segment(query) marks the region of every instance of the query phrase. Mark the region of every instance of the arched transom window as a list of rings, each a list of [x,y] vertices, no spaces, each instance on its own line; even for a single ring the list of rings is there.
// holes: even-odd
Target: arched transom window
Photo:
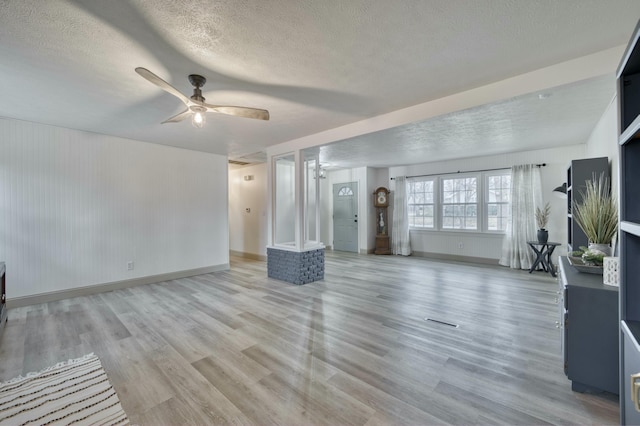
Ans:
[[[338,196],[353,196],[354,194],[351,188],[347,187],[343,187],[339,189]]]

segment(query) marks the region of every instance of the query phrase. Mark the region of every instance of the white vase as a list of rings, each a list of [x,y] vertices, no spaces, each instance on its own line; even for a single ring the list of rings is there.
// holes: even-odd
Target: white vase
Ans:
[[[611,248],[610,244],[601,244],[589,243],[588,248],[590,250],[597,250],[602,252],[605,253],[605,256],[611,256]]]

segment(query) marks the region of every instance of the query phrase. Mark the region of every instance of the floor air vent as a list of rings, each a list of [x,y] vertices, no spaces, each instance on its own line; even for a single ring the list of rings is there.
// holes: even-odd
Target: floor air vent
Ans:
[[[435,322],[436,323],[452,327],[457,328],[459,327],[459,325],[447,322],[434,319],[430,318],[424,318],[425,321]]]

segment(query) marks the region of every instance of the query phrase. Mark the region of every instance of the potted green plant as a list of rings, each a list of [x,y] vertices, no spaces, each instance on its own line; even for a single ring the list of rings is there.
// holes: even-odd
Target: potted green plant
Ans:
[[[548,232],[545,228],[548,222],[549,217],[550,213],[550,206],[547,201],[544,208],[536,207],[535,217],[538,228],[537,234],[537,238],[539,243],[547,243],[548,239]]]
[[[598,177],[594,176],[591,180],[586,180],[586,190],[581,193],[583,198],[581,203],[577,203],[573,208],[573,216],[575,220],[587,237],[589,241],[589,250],[597,250],[604,253],[608,256],[611,254],[611,249],[610,244],[617,232],[618,226],[618,210],[616,198],[611,195],[609,183],[609,179],[603,173]]]
[[[588,266],[595,266],[602,267],[606,253],[594,248],[590,249],[580,245],[579,250],[572,251],[569,255],[572,257],[577,257],[581,258],[584,264]]]

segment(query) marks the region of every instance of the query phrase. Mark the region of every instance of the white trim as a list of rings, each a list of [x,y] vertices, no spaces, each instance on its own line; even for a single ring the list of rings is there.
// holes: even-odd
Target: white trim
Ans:
[[[621,326],[622,332],[628,336],[630,341],[633,343],[634,347],[637,352],[640,352],[640,345],[636,338],[629,328],[626,322],[627,321],[622,320],[621,322]]]
[[[625,232],[636,236],[640,236],[640,224],[634,222],[626,221],[621,221],[620,224],[620,229]]]
[[[481,224],[483,222],[482,209],[482,188],[483,184],[482,179],[482,173],[478,172],[470,172],[451,175],[446,175],[436,176],[438,183],[438,197],[439,216],[438,229],[442,231],[482,232],[483,230]],[[469,179],[473,177],[476,181],[476,202],[454,203],[444,203],[444,180]],[[477,226],[475,229],[457,228],[444,228],[444,206],[458,206],[462,205],[466,208],[467,205],[476,205],[476,220]],[[465,218],[467,217],[465,212]]]
[[[100,284],[78,287],[69,289],[7,299],[7,308],[14,308],[50,302],[77,297],[91,295],[120,289],[172,280],[230,269],[230,265],[227,263],[224,264],[167,273],[112,282]]]
[[[294,235],[296,248],[300,251],[303,249],[305,236],[304,228],[305,226],[304,195],[305,190],[304,185],[304,161],[301,150],[296,150],[294,153],[294,186],[295,228]]]
[[[278,208],[276,200],[277,200],[277,161],[280,159],[293,156],[294,166],[295,171],[295,152],[289,152],[277,155],[271,157],[269,162],[268,162],[270,169],[268,169],[268,181],[270,185],[268,189],[270,195],[271,205],[269,210],[270,218],[269,224],[271,229],[269,233],[268,244],[276,244],[277,222]],[[295,188],[294,190],[294,198],[295,196]]]
[[[294,252],[304,252],[316,250],[321,249],[325,249],[324,243],[315,243],[312,245],[308,245],[300,249],[292,245],[286,246],[288,245],[268,245],[266,249],[273,249]]]
[[[421,203],[421,205],[428,206],[433,206],[433,219],[434,223],[433,227],[418,227],[409,225],[409,229],[436,231],[439,229],[438,217],[439,193],[438,187],[439,183],[438,180],[438,176],[430,176],[421,178],[417,177],[405,179],[411,188],[411,184],[415,182],[433,182],[433,203]],[[416,194],[410,190],[407,194],[407,198],[412,194]]]
[[[510,169],[502,170],[493,170],[478,172],[468,172],[456,174],[445,173],[441,174],[436,174],[423,177],[416,177],[410,178],[410,182],[422,181],[427,182],[431,181],[434,182],[434,228],[410,226],[410,233],[415,231],[422,232],[451,233],[488,235],[495,235],[501,237],[505,236],[505,231],[488,230],[488,186],[487,182],[489,176],[505,176],[510,174]],[[446,179],[460,179],[463,178],[476,178],[477,186],[477,203],[463,203],[477,206],[477,219],[478,227],[475,229],[443,228],[443,222],[444,217],[442,209],[446,205],[442,203],[443,195],[443,181]]]
[[[492,231],[484,232],[473,230],[460,230],[454,229],[438,230],[426,228],[410,228],[410,233],[425,234],[439,235],[454,236],[464,236],[475,235],[481,237],[492,237],[498,239],[502,239],[506,235],[504,232],[500,232]]]
[[[503,169],[505,170],[488,171],[482,173],[483,185],[483,198],[482,207],[484,218],[482,225],[482,229],[483,233],[495,233],[505,235],[507,230],[489,230],[489,223],[488,205],[490,204],[489,199],[489,192],[488,177],[495,176],[511,176],[511,169]],[[504,204],[509,205],[509,203],[499,202],[495,202],[491,204],[503,205]]]
[[[417,251],[413,251],[411,255],[418,257],[434,259],[446,261],[451,261],[460,262],[481,264],[488,265],[499,266],[498,259],[484,258],[469,256],[454,255],[442,253],[425,252]]]

